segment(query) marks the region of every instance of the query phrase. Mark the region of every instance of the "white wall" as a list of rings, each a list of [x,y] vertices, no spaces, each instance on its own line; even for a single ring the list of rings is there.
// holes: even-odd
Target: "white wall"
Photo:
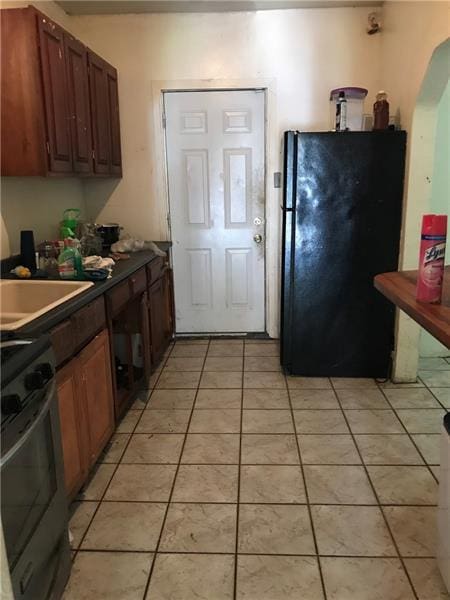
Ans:
[[[450,211],[450,83],[447,83],[446,89],[441,99],[437,108],[436,136],[435,145],[433,173],[431,194],[430,211],[437,214],[445,214],[449,215]],[[420,336],[420,343],[419,352],[420,356],[428,357],[432,356],[437,357],[446,356],[450,356],[450,349],[448,349],[427,332],[422,329]],[[446,255],[446,264],[450,264],[450,241],[449,243]]]
[[[80,208],[84,211],[84,198],[81,180],[71,178],[49,179],[37,177],[3,177],[1,181],[1,216],[0,220],[1,258],[18,253],[20,244],[19,238],[21,229],[34,229],[36,243],[44,239],[55,239],[58,231],[58,224],[65,208]],[[19,8],[33,3],[46,14],[71,31],[70,17],[53,2],[29,2],[25,1],[7,2],[0,2],[0,8]]]
[[[360,85],[369,89],[369,106],[379,85],[380,37],[365,34],[368,9],[351,8],[214,14],[169,14],[73,17],[73,25],[79,37],[118,68],[124,176],[113,191],[107,182],[85,182],[87,206],[93,217],[103,220],[119,221],[133,234],[160,240],[166,236],[166,208],[164,199],[159,194],[155,162],[152,94],[152,82],[156,80],[215,80],[263,78],[276,80],[276,122],[271,143],[280,148],[282,131],[290,127],[309,130],[327,129],[329,125],[328,92],[337,85]],[[277,197],[267,201],[279,202]],[[282,169],[278,162],[276,170]]]
[[[449,2],[385,2],[383,9],[383,26],[381,50],[382,86],[388,91],[392,112],[399,111],[403,128],[408,132],[408,147],[402,242],[401,269],[416,269],[418,264],[419,240],[421,216],[430,210],[435,130],[435,114],[437,105],[445,87],[445,74],[441,72],[448,66],[450,60],[442,52],[435,67],[442,74],[434,73],[424,88],[423,84],[432,55],[437,46],[447,39],[449,34]],[[415,379],[417,371],[420,326],[400,311],[397,326],[397,350],[394,368],[394,376],[397,381],[409,381]]]
[[[33,229],[36,244],[45,239],[58,239],[59,223],[65,208],[80,208],[84,211],[84,202],[82,184],[78,179],[49,179],[37,177],[3,177],[1,183],[1,258],[20,252],[20,229]]]
[[[289,128],[308,130],[329,129],[329,90],[340,85],[362,86],[369,89],[368,111],[379,86],[380,36],[368,36],[365,31],[369,9],[341,9],[293,10],[210,14],[160,14],[74,17],[72,24],[79,37],[118,68],[124,178],[113,188],[110,182],[85,182],[85,194],[87,209],[95,220],[118,221],[132,234],[149,239],[167,239],[167,206],[161,157],[163,148],[160,123],[155,117],[159,110],[160,95],[153,93],[162,80],[172,89],[174,80],[178,89],[185,87],[235,87],[244,81],[250,88],[252,80],[270,82],[268,121],[268,182],[272,181],[272,172],[282,170],[281,153],[282,132]],[[266,191],[266,208],[268,333],[273,336],[278,336],[279,318],[279,207],[281,200],[279,192],[268,185]]]

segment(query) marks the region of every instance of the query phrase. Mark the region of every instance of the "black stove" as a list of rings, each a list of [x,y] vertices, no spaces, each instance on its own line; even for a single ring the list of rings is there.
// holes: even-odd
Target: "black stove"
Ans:
[[[2,332],[0,341],[1,381],[1,455],[0,459],[2,524],[13,593],[16,600],[59,600],[70,570],[70,552],[67,530],[67,510],[57,397],[55,386],[55,361],[48,334],[32,340],[10,332]]]
[[[54,371],[54,363],[49,336],[43,336],[37,339],[29,339],[9,334],[5,336],[2,331],[0,350],[1,372],[0,378],[1,384],[1,431],[5,434],[5,427],[15,419],[36,395],[39,391],[43,389],[53,377]],[[3,451],[6,448],[2,442]]]

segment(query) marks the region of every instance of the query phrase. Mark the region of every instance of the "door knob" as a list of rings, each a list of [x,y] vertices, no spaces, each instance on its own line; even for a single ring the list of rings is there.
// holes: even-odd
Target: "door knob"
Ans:
[[[253,238],[253,239],[257,244],[261,244],[262,240],[262,236],[259,234],[255,234]]]

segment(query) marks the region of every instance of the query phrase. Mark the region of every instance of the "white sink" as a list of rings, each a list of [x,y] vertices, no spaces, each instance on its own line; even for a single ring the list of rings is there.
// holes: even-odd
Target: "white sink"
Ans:
[[[93,285],[93,282],[65,281],[21,280],[0,280],[0,330],[14,330],[19,328],[86,290]]]

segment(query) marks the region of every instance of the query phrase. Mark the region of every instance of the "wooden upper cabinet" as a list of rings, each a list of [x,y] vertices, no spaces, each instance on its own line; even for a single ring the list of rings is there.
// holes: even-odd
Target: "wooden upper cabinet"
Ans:
[[[120,132],[117,70],[93,52],[89,51],[88,56],[91,111],[92,117],[92,128],[94,163],[94,172],[98,174],[111,174],[121,176],[122,172]]]
[[[89,99],[89,89],[87,55],[87,48],[80,42],[68,34],[64,34],[64,48],[65,52],[70,118],[70,125],[73,159],[73,170],[77,173],[92,173],[93,168],[92,159],[92,148],[91,121]]]
[[[49,157],[49,171],[56,173],[72,173],[72,155],[69,108],[64,46],[64,30],[45,17],[38,14],[38,21],[39,41],[45,113],[47,128],[47,149]]]
[[[116,69],[109,64],[106,71],[107,77],[108,100],[109,118],[110,140],[110,158],[111,162],[110,169],[112,174],[122,176],[122,170],[121,144],[120,131],[119,105],[118,92],[118,79]]]
[[[104,176],[122,176],[117,81],[117,73],[114,68],[92,52],[57,24],[30,5],[26,8],[0,10],[1,30],[1,174],[12,176],[38,175],[43,176],[97,175]]]
[[[10,176],[47,175],[48,170],[46,142],[47,137],[44,111],[39,51],[37,39],[36,13],[33,9],[22,8],[0,10],[1,32],[0,40],[1,48],[1,174]]]
[[[106,62],[94,53],[90,51],[88,53],[89,77],[90,102],[92,121],[93,156],[94,172],[98,174],[109,174],[110,170],[110,137],[108,118],[108,94],[107,83]]]

